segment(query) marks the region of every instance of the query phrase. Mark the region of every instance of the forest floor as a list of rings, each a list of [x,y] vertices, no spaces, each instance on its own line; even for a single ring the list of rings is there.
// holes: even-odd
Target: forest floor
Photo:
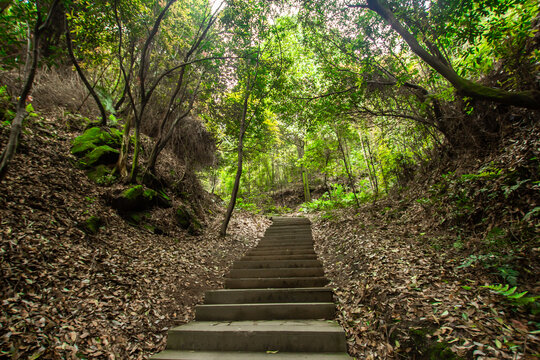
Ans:
[[[466,248],[459,251],[452,246],[456,234],[436,230],[432,220],[420,221],[413,213],[419,211],[414,204],[405,211],[403,206],[388,199],[365,205],[358,211],[350,209],[336,210],[331,213],[312,216],[315,246],[338,300],[338,320],[346,330],[350,354],[359,359],[452,359],[456,358],[475,359],[537,359],[540,355],[540,342],[538,327],[539,315],[533,316],[529,309],[512,305],[505,297],[482,287],[499,282],[491,269],[484,268],[474,255],[467,255]],[[533,280],[525,290],[534,295],[540,294],[538,255],[540,248],[533,248],[529,253],[515,254],[531,272]]]
[[[226,238],[217,237],[218,225],[223,216],[221,208],[215,205],[206,216],[204,233],[199,236],[190,236],[171,221],[173,209],[157,209],[151,213],[166,235],[156,235],[144,228],[129,225],[106,203],[107,188],[97,186],[87,178],[84,172],[75,168],[69,150],[71,141],[78,133],[67,132],[60,120],[29,119],[19,150],[5,181],[0,183],[0,299],[0,358],[22,359],[145,359],[164,348],[168,328],[194,319],[194,306],[201,301],[205,290],[222,287],[222,279],[232,262],[255,244],[269,222],[262,217],[237,212],[233,218]],[[106,221],[95,236],[82,231],[82,225],[89,216],[98,214]]]
[[[205,230],[201,236],[191,236],[175,225],[169,209],[155,209],[151,215],[165,233],[158,236],[145,228],[128,225],[107,203],[108,188],[97,186],[73,166],[74,158],[69,154],[70,142],[78,133],[62,130],[67,127],[59,120],[35,118],[29,120],[17,155],[6,180],[0,183],[0,279],[1,283],[0,356],[15,359],[144,359],[165,347],[167,328],[193,320],[195,305],[201,301],[205,290],[222,287],[222,278],[234,260],[256,244],[269,222],[262,217],[236,212],[225,239],[216,236],[223,211],[219,205],[209,205],[205,217]],[[538,319],[527,308],[515,306],[504,297],[480,286],[498,283],[493,270],[484,268],[471,252],[454,248],[455,234],[438,230],[427,216],[423,223],[415,214],[421,205],[413,201],[408,207],[388,199],[365,205],[359,210],[345,209],[312,216],[316,248],[338,298],[338,320],[347,332],[350,354],[359,359],[435,359],[452,358],[448,350],[464,358],[493,359],[530,359],[539,357]],[[527,253],[515,255],[532,274],[538,274],[538,248],[530,248]],[[82,229],[85,219],[98,214],[106,220],[98,234],[90,235]],[[531,281],[526,289],[535,296],[540,293],[539,281]]]

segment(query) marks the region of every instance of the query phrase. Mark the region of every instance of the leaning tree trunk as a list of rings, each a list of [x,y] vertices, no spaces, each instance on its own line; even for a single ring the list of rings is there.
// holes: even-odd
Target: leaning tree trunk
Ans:
[[[358,208],[360,208],[360,206],[358,198],[356,192],[356,188],[354,184],[354,180],[352,174],[352,172],[348,164],[347,159],[341,139],[338,132],[336,130],[336,135],[338,140],[338,144],[341,154],[342,152],[343,161],[349,181],[357,207]]]
[[[58,0],[55,0],[50,7],[46,20],[42,21],[39,6],[38,9],[36,24],[35,23],[33,41],[28,42],[32,47],[32,51],[27,51],[26,65],[31,64],[24,67],[28,69],[25,82],[16,105],[16,114],[11,124],[9,137],[6,146],[0,155],[0,180],[3,179],[7,172],[10,161],[13,159],[19,142],[23,122],[27,115],[26,106],[26,100],[31,90],[37,69],[39,54],[39,40],[41,35],[49,24],[51,15],[58,3]]]
[[[238,148],[238,157],[237,170],[232,192],[225,217],[220,230],[220,236],[225,236],[227,229],[229,223],[235,206],[240,184],[241,177],[242,173],[243,157],[243,143],[244,137],[246,130],[246,119],[250,93],[249,80],[246,89],[246,95],[245,95],[241,119]]]
[[[432,51],[434,55],[425,50],[419,43],[415,36],[408,31],[395,17],[391,10],[387,8],[378,0],[367,0],[367,5],[350,5],[353,7],[367,7],[381,16],[408,44],[413,52],[417,54],[420,58],[450,82],[457,90],[460,94],[477,99],[493,101],[498,103],[533,109],[540,109],[540,92],[535,90],[519,92],[510,92],[500,89],[488,87],[466,79],[458,75],[446,60],[436,55],[440,54],[440,50]]]
[[[64,15],[65,19],[65,23],[66,31],[65,29],[66,43],[67,47],[69,56],[80,78],[93,98],[97,105],[99,109],[102,119],[100,123],[101,126],[106,126],[107,122],[107,115],[104,107],[98,95],[92,85],[90,84],[81,68],[78,63],[73,51],[73,48],[71,36],[71,31],[69,26],[69,22],[66,15]]]
[[[242,173],[243,157],[243,140],[245,132],[245,116],[242,121],[239,138],[238,151],[238,157],[237,170],[234,183],[230,201],[229,202],[225,218],[222,224],[220,232],[220,236],[225,236],[227,229],[229,223],[235,206],[238,193],[239,189],[240,181]]]

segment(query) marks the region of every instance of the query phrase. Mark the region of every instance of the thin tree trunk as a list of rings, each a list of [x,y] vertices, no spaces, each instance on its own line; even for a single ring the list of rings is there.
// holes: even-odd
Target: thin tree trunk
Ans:
[[[66,39],[66,43],[68,51],[69,56],[79,76],[89,92],[95,101],[99,109],[102,119],[100,125],[105,127],[107,123],[107,115],[104,107],[100,99],[93,86],[90,84],[81,68],[78,63],[74,54],[73,49],[71,36],[71,32],[69,26],[69,22],[66,15],[64,15],[65,19],[65,23],[66,29],[65,33]]]
[[[243,142],[246,129],[246,118],[250,92],[249,81],[246,90],[246,94],[244,100],[243,109],[241,117],[241,123],[239,137],[239,141],[237,150],[238,154],[237,170],[232,192],[225,217],[220,230],[220,236],[226,236],[227,228],[229,223],[235,206],[241,178],[242,173],[243,157]]]
[[[11,5],[12,1],[13,0],[0,0],[0,14],[1,14]]]
[[[376,180],[374,177],[374,172],[371,168],[370,161],[368,157],[368,153],[367,153],[363,137],[361,135],[360,137],[361,143],[364,156],[364,161],[365,161],[368,172],[368,177],[370,181],[372,188],[373,191],[375,195],[378,193],[378,188]]]
[[[117,160],[116,168],[118,172],[122,178],[126,178],[128,176],[127,165],[127,158],[129,153],[130,143],[130,135],[132,123],[132,119],[131,117],[125,122],[124,128],[121,147],[118,162]]]
[[[33,48],[31,52],[27,52],[26,64],[31,64],[26,75],[26,79],[20,94],[16,107],[16,114],[11,125],[9,137],[6,146],[0,155],[0,181],[4,178],[7,172],[9,164],[14,157],[19,141],[23,122],[27,115],[26,106],[26,100],[31,90],[37,69],[39,54],[39,40],[42,33],[48,26],[53,12],[59,1],[55,0],[52,4],[47,15],[47,18],[42,22],[39,5],[38,7],[36,23],[34,29],[34,37],[32,43]]]
[[[376,187],[376,194],[377,196],[379,192],[378,184],[378,180],[376,168],[374,162],[373,157],[370,146],[369,137],[365,143],[369,156],[370,164],[371,162],[371,167],[373,170],[373,176]],[[374,197],[376,198],[378,196]]]
[[[187,110],[176,118],[169,127],[166,133],[164,133],[164,128],[167,121],[168,115],[163,119],[160,127],[158,136],[154,145],[152,149],[151,154],[147,162],[146,172],[154,172],[157,161],[158,156],[166,146],[172,137],[175,129],[180,122],[190,114],[194,106],[194,105],[202,79],[202,75],[197,85],[189,102]],[[169,105],[172,107],[172,100]]]
[[[311,200],[311,196],[309,186],[309,181],[307,169],[305,168],[303,164],[300,167],[300,172],[303,189],[304,195],[304,201],[306,202],[310,202]],[[298,159],[302,160],[304,156],[304,148],[305,144],[303,140],[298,140],[297,145],[296,143]]]
[[[359,201],[357,197],[356,190],[350,168],[349,168],[347,160],[347,157],[345,153],[341,139],[337,130],[336,132],[335,130],[338,141],[338,144],[340,151],[342,154],[343,160],[347,175],[348,175],[349,183],[353,192],[353,196],[354,196],[357,207],[358,209],[360,206]]]

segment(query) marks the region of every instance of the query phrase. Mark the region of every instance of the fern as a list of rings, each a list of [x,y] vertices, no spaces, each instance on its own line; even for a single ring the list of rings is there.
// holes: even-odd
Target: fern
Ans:
[[[504,284],[497,284],[493,285],[480,286],[486,288],[498,294],[503,296],[511,303],[516,306],[524,306],[530,304],[535,303],[540,296],[524,296],[528,293],[527,291],[521,292],[517,292],[517,287],[515,286],[511,287],[507,284],[503,285]]]

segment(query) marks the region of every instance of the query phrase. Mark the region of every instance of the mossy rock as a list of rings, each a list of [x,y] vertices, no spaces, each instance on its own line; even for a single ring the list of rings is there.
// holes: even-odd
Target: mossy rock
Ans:
[[[97,234],[99,231],[100,227],[104,224],[103,220],[99,217],[95,216],[92,216],[86,220],[85,221],[82,226],[83,231],[84,231],[88,234]]]
[[[177,223],[182,229],[186,230],[190,227],[191,221],[192,216],[188,209],[184,206],[180,206],[175,212],[175,219]]]
[[[149,214],[144,212],[130,212],[125,214],[125,216],[124,216],[128,223],[132,225],[138,225],[144,222],[149,216]]]
[[[175,219],[177,223],[182,229],[187,230],[190,235],[196,236],[201,235],[203,227],[199,220],[194,216],[188,208],[182,205],[175,212]]]
[[[102,145],[95,148],[84,156],[84,158],[79,161],[79,165],[84,168],[88,168],[96,166],[101,165],[113,164],[117,162],[119,157],[119,150],[114,149],[107,145]]]
[[[163,190],[157,192],[157,205],[163,208],[168,208],[172,207],[172,202],[170,198],[166,195],[164,191],[161,191]]]
[[[87,171],[87,177],[94,182],[99,185],[103,185],[108,186],[112,184],[117,179],[112,173],[112,169],[105,165],[98,165],[97,167]]]
[[[148,209],[155,205],[157,201],[157,192],[151,189],[146,188],[141,185],[136,185],[132,187],[125,190],[112,200],[112,206],[116,209],[120,211],[125,213],[132,212],[143,211]]]
[[[72,143],[71,153],[76,156],[81,157],[93,149],[99,144],[100,140],[100,135],[102,131],[99,127],[94,127],[87,130],[81,135],[74,139]]]
[[[199,222],[197,218],[193,217],[191,219],[190,227],[189,225],[188,232],[189,234],[194,236],[198,236],[202,234],[203,227],[201,223]]]
[[[428,348],[424,358],[431,360],[460,360],[461,358],[457,356],[454,352],[451,351],[450,347],[451,345],[446,342],[438,342],[433,344]]]
[[[93,125],[93,122],[87,117],[78,114],[74,114],[68,113],[69,114],[65,114],[66,120],[66,124],[69,129],[77,130],[79,131],[87,129],[89,126]]]
[[[428,326],[415,329],[410,329],[409,333],[411,337],[411,344],[416,352],[418,352],[418,359],[431,360],[459,360],[463,359],[450,350],[451,345],[446,342],[438,342],[432,340],[434,339],[426,335],[432,335],[436,328],[432,326]]]
[[[114,149],[119,149],[121,144],[122,134],[118,129],[112,128],[108,131],[97,127],[93,127],[88,129],[81,135],[73,140],[72,144],[71,153],[78,157],[82,157],[97,148],[103,146],[107,146]]]

